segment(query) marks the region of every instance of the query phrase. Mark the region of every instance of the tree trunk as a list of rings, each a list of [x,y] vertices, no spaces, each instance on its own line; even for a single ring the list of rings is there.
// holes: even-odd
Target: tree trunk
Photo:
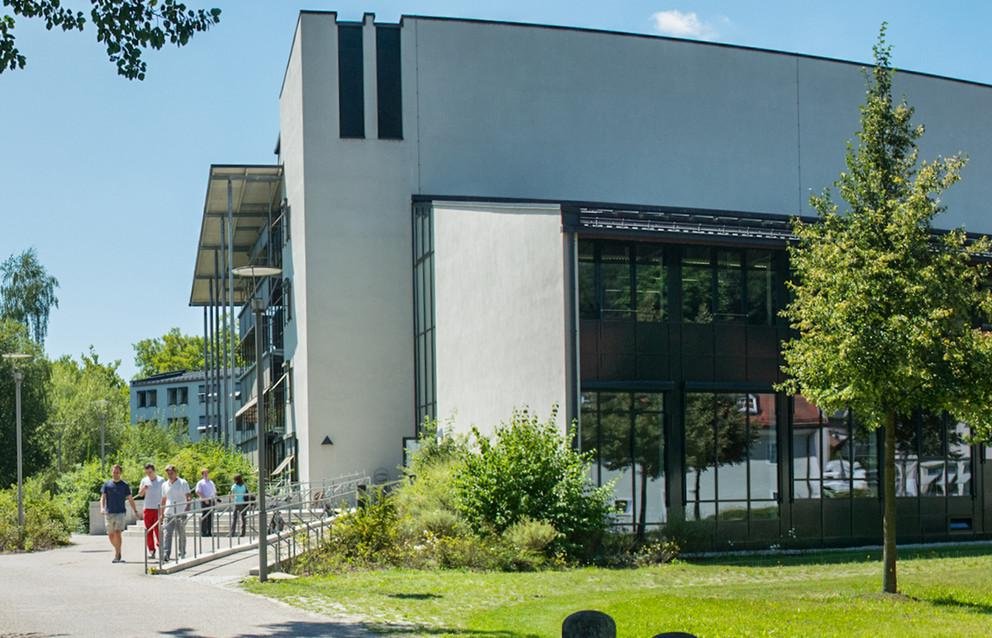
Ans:
[[[896,565],[897,559],[896,536],[896,478],[895,471],[896,467],[895,458],[896,436],[896,415],[891,413],[886,415],[884,427],[884,465],[883,470],[884,484],[883,500],[884,504],[883,527],[883,592],[893,594],[898,592],[897,583]]]
[[[647,473],[642,470],[641,475],[641,489],[640,500],[639,519],[637,527],[637,537],[640,541],[644,539],[646,531],[646,504],[647,502],[646,491],[648,479]]]

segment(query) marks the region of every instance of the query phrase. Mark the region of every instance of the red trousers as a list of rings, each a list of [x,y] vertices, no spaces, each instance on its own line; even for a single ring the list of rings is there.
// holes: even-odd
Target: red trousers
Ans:
[[[146,532],[146,544],[149,552],[154,551],[161,541],[161,529],[157,525],[152,532]],[[159,512],[157,508],[146,508],[143,512],[143,520],[146,531],[152,527],[159,520]]]

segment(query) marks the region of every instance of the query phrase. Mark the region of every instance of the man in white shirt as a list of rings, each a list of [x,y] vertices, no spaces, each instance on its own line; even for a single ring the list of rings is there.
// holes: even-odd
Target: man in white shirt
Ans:
[[[154,559],[157,547],[161,545],[161,525],[155,525],[159,518],[160,506],[165,478],[157,475],[154,464],[148,462],[145,466],[145,477],[140,481],[138,496],[144,499],[143,520],[146,533],[146,543],[150,558]],[[146,531],[151,530],[154,525],[154,530]]]
[[[164,468],[168,479],[163,485],[163,493],[161,504],[163,511],[165,530],[165,540],[162,546],[162,560],[170,560],[174,535],[178,535],[178,558],[185,558],[186,550],[186,535],[185,526],[191,500],[191,494],[188,482],[178,476],[175,466],[171,464]]]
[[[201,507],[205,508],[201,521],[201,535],[205,537],[212,537],[212,529],[213,511],[211,508],[216,504],[217,490],[215,484],[209,477],[209,472],[207,468],[201,468],[201,478],[195,486],[195,491],[200,501]]]

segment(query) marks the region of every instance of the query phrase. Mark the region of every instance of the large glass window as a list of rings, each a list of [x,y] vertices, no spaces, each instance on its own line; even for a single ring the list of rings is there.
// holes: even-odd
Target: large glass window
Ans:
[[[774,265],[773,252],[765,250],[743,250],[690,246],[682,247],[682,300],[683,320],[692,323],[722,322],[727,323],[748,323],[754,325],[770,325],[774,323],[776,311]]]
[[[663,395],[654,393],[611,392],[583,392],[581,398],[580,446],[585,451],[596,450],[595,480],[600,484],[615,481],[616,518],[622,525],[641,530],[665,521],[664,410]]]
[[[792,434],[793,462],[793,496],[798,499],[811,499],[859,496],[876,496],[878,492],[878,433],[868,431],[855,420],[847,410],[828,414],[800,395],[794,399]]]
[[[667,283],[664,247],[658,244],[636,243],[602,240],[580,240],[578,244],[578,292],[580,317],[586,319],[627,320],[634,318],[643,322],[665,321],[667,317]]]
[[[686,394],[685,419],[685,455],[686,515],[689,520],[743,520],[749,517],[778,517],[778,468],[777,419],[774,394],[709,393],[700,392]]]
[[[425,418],[436,418],[436,398],[434,360],[435,338],[434,301],[433,230],[433,218],[431,206],[427,204],[414,205],[413,216],[413,267],[414,313],[415,380],[416,390],[415,394],[417,429],[423,424]]]

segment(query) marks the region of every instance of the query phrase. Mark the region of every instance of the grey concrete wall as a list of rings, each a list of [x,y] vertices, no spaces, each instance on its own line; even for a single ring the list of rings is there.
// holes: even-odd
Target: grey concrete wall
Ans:
[[[809,213],[808,196],[831,184],[843,168],[845,141],[854,136],[865,85],[858,65],[685,41],[516,25],[407,19],[405,33],[415,29],[418,35],[417,64],[421,177],[416,190],[431,194],[577,200],[709,208],[782,214]],[[963,151],[972,157],[964,181],[945,198],[951,209],[940,224],[946,227],[966,223],[971,231],[992,232],[987,203],[992,196],[992,125],[986,114],[992,111],[992,88],[919,75],[900,74],[895,89],[917,106],[917,119],[929,127],[921,147],[923,158]]]
[[[514,408],[526,408],[544,418],[556,402],[560,406],[558,421],[563,427],[566,394],[566,357],[564,249],[559,206],[525,204],[513,205],[458,203],[442,203],[434,206],[437,415],[442,422],[451,417],[457,429],[464,432],[474,425],[484,432],[509,418]]]

